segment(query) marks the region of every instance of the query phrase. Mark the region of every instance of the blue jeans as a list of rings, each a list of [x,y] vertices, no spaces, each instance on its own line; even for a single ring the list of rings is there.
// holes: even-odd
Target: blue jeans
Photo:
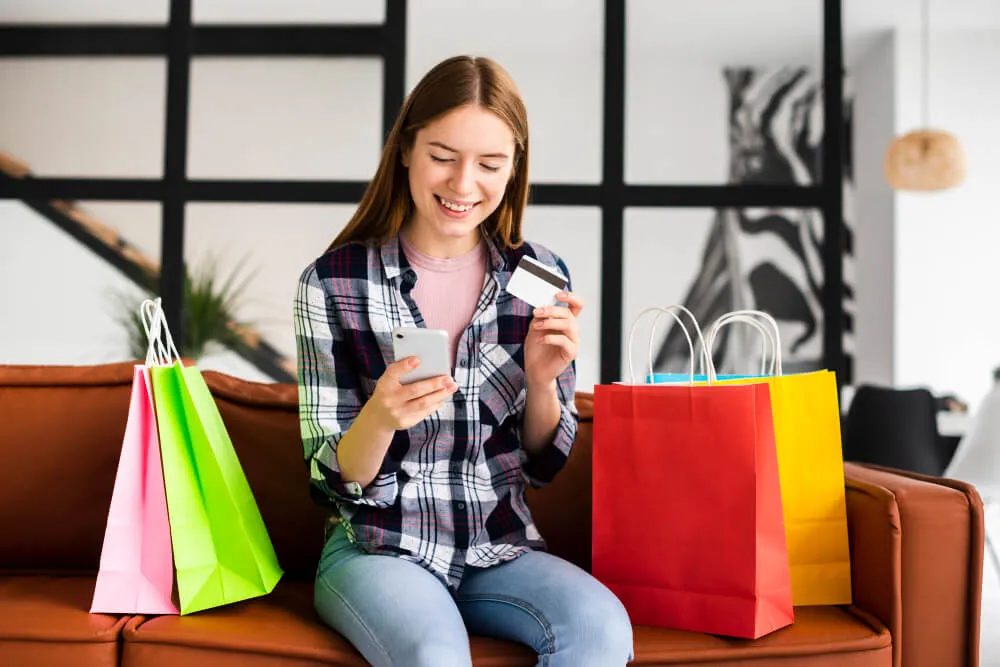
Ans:
[[[352,643],[373,667],[471,667],[469,633],[503,638],[529,646],[538,654],[541,667],[621,667],[633,658],[632,628],[625,608],[609,590],[581,568],[548,553],[532,551],[505,563],[487,569],[469,568],[456,596],[452,596],[443,583],[423,567],[396,557],[365,553],[349,541],[342,526],[338,526],[326,543],[318,567],[314,604],[325,622]]]

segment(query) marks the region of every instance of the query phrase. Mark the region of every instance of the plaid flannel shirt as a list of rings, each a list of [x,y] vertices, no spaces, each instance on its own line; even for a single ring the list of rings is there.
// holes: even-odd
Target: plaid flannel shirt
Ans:
[[[375,387],[376,382],[393,358],[391,332],[395,326],[426,326],[410,293],[417,277],[395,238],[380,247],[348,244],[321,256],[302,273],[293,309],[297,342],[301,433],[314,499],[334,504],[351,540],[367,552],[395,555],[424,566],[455,591],[467,566],[486,567],[509,560],[529,549],[545,549],[545,543],[534,524],[525,497],[525,483],[542,487],[563,467],[576,437],[578,418],[574,402],[575,364],[571,364],[556,380],[561,413],[554,440],[530,459],[521,445],[521,427],[525,405],[524,342],[532,316],[531,307],[504,290],[521,256],[530,255],[570,276],[562,259],[540,245],[526,243],[515,250],[501,250],[488,241],[490,263],[473,319],[460,338],[453,376],[459,388],[443,408],[408,430],[396,432],[375,479],[365,488],[341,477],[335,450]]]

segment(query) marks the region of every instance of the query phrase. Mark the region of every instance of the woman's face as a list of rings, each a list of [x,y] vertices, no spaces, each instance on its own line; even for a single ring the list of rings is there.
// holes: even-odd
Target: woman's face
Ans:
[[[495,114],[479,106],[468,105],[455,109],[417,132],[412,149],[403,158],[408,167],[410,192],[415,206],[415,215],[408,228],[413,241],[425,251],[438,249],[448,254],[470,250],[478,241],[477,227],[499,207],[511,175],[515,143],[511,128]]]

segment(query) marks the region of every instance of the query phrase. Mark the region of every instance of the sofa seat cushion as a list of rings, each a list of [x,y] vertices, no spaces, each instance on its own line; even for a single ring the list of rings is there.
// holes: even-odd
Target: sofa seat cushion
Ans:
[[[134,617],[124,629],[123,667],[196,667],[203,664],[212,667],[263,667],[274,664],[305,666],[368,667],[367,663],[348,641],[325,625],[313,608],[313,583],[282,581],[270,595],[185,616]],[[476,637],[471,641],[476,667],[530,667],[536,664],[534,653],[527,648],[503,641]]]
[[[0,577],[0,665],[16,665],[25,667],[59,665],[113,667],[118,664],[118,643],[126,618],[102,614],[89,614],[96,579],[92,576],[4,576]]]
[[[758,667],[794,664],[798,665],[840,667],[892,667],[892,646],[890,633],[877,619],[854,607],[825,606],[821,607],[796,607],[794,624],[756,640],[744,640],[642,626],[635,627],[634,632],[636,654],[633,666],[732,664],[742,667]]]
[[[271,595],[186,616],[135,617],[124,628],[123,667],[209,666],[214,667],[263,667],[276,664],[306,666],[368,667],[366,662],[346,640],[323,624],[314,610],[312,583],[282,582]],[[796,624],[755,641],[737,640],[643,626],[635,627],[636,659],[632,665],[683,665],[732,663],[747,667],[784,664],[857,667],[891,667],[891,640],[887,630],[875,619],[852,607],[796,608]],[[471,639],[475,667],[531,667],[537,663],[533,651],[514,643],[477,636]]]

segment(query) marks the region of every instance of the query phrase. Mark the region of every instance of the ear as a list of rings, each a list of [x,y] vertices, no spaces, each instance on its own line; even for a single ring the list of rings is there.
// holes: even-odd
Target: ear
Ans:
[[[409,168],[411,153],[410,147],[404,147],[400,153],[400,161],[404,168]]]

